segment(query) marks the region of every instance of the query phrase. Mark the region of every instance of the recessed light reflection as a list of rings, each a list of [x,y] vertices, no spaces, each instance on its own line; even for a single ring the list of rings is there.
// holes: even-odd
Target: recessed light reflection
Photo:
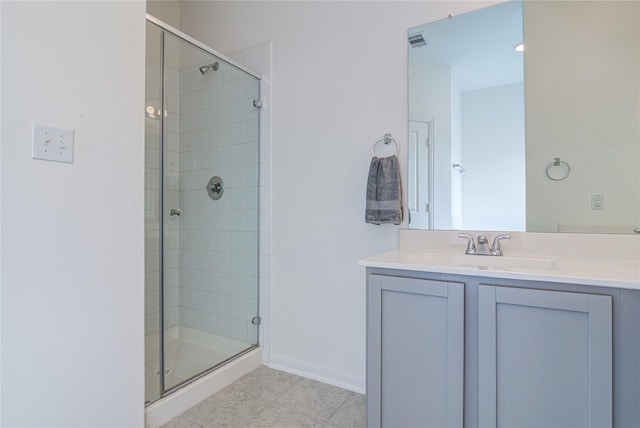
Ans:
[[[161,115],[161,111],[160,108],[156,109],[155,107],[151,105],[147,105],[145,110],[147,115],[147,117],[154,119],[159,119]],[[168,112],[166,109],[164,112],[164,118],[168,117]]]

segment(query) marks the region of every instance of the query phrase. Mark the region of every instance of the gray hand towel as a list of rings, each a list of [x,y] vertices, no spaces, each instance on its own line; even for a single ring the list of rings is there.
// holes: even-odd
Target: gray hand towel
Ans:
[[[366,223],[378,224],[393,224],[397,225],[401,224],[403,217],[401,185],[399,162],[396,156],[382,158],[372,157],[367,184],[366,197],[366,204],[365,219]]]

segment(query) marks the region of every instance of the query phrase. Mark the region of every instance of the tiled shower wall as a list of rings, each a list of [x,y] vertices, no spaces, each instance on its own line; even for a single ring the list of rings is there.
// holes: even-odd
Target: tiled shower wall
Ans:
[[[188,64],[180,73],[181,101],[179,190],[183,215],[175,219],[180,222],[179,280],[180,286],[179,324],[188,327],[245,342],[255,343],[258,337],[250,320],[258,314],[257,288],[258,280],[258,180],[259,168],[258,121],[259,109],[253,106],[253,101],[258,98],[258,82],[241,71],[221,62],[218,71],[211,70],[203,76],[197,68],[203,64],[202,58],[195,58],[192,63],[183,56],[182,62]],[[224,181],[224,193],[219,200],[211,200],[205,188],[212,176],[219,176]]]

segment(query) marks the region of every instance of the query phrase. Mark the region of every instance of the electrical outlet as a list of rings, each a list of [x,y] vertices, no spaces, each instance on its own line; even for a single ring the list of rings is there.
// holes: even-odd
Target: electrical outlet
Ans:
[[[604,208],[604,195],[600,194],[592,194],[591,197],[591,209],[594,210],[603,210]]]
[[[70,130],[66,130],[49,127],[34,123],[33,125],[32,144],[32,158],[37,159],[61,162],[69,163],[73,163],[74,132]]]

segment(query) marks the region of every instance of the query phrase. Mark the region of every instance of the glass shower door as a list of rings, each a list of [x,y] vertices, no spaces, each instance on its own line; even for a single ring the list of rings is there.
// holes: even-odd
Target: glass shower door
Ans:
[[[252,103],[259,98],[259,80],[224,61],[168,33],[165,37],[164,74],[166,122],[164,133],[164,193],[163,197],[164,229],[164,355],[165,389],[169,389],[227,360],[257,344],[257,326],[252,321],[258,314],[258,110]]]
[[[159,28],[147,23],[146,52],[145,107],[145,262],[145,402],[150,403],[160,398],[162,394],[160,370],[161,328],[161,284],[160,280],[161,262],[160,216],[161,210],[160,202],[161,152],[161,104],[160,100],[161,88],[161,33]]]
[[[259,80],[229,63],[169,33],[164,34],[161,74],[163,107],[160,158],[159,221],[162,225],[160,253],[161,320],[158,371],[164,371],[159,387],[162,394],[222,364],[258,344],[258,286],[259,110],[253,103],[259,99]]]

